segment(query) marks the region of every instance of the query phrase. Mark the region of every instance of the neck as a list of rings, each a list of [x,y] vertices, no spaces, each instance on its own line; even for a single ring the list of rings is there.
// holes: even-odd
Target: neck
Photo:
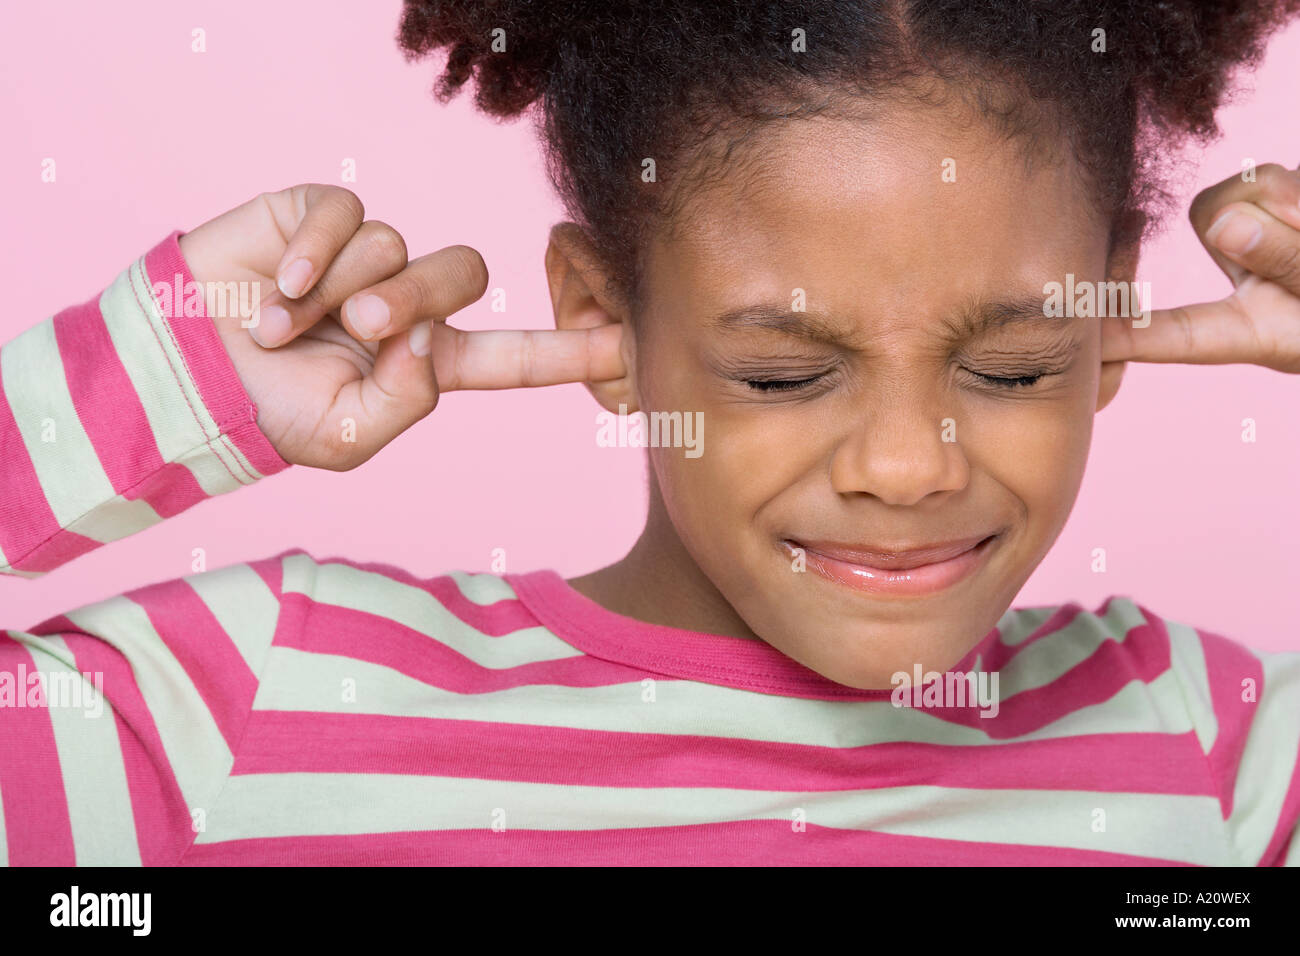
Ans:
[[[650,483],[650,499],[645,528],[625,558],[599,570],[568,580],[569,586],[609,611],[647,623],[706,633],[758,639],[700,568],[684,546],[669,518],[652,471]]]

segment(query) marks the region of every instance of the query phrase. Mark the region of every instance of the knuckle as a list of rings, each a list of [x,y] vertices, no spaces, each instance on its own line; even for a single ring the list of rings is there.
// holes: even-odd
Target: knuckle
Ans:
[[[479,252],[471,247],[463,245],[456,245],[446,248],[446,271],[451,282],[460,290],[473,293],[471,302],[479,299],[487,290],[489,279],[487,266]]]
[[[1270,270],[1277,278],[1288,279],[1300,278],[1300,246],[1293,244],[1283,244],[1274,250],[1270,257]]]
[[[1270,187],[1289,175],[1289,171],[1277,163],[1258,164],[1255,168],[1257,182]]]
[[[396,271],[404,267],[408,260],[408,251],[403,237],[392,226],[377,220],[368,220],[361,226],[367,254],[389,269]]]
[[[330,306],[329,299],[332,292],[333,283],[328,276],[316,282],[316,283],[296,301],[300,306],[305,306],[306,315],[314,315],[327,311]],[[295,311],[291,307],[290,312],[291,316],[295,315]]]
[[[438,403],[438,394],[436,388],[430,388],[429,390],[421,394],[416,405],[418,416],[422,418],[432,412]]]
[[[361,221],[364,217],[364,204],[358,195],[347,188],[335,185],[326,186],[329,197],[337,206],[342,214],[355,221]]]

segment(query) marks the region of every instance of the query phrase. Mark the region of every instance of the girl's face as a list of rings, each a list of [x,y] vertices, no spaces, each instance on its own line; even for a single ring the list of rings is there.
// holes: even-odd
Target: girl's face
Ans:
[[[1106,234],[1070,161],[1027,163],[1019,144],[932,108],[908,107],[871,122],[824,118],[762,128],[753,144],[762,166],[746,166],[693,196],[670,238],[657,237],[648,249],[644,310],[637,318],[634,385],[642,412],[703,412],[703,454],[689,458],[683,448],[650,448],[657,489],[646,537],[660,542],[656,589],[665,617],[743,636],[756,636],[830,679],[855,687],[889,687],[894,673],[950,669],[993,627],[1062,529],[1081,483],[1099,394],[1099,330],[1095,319],[1044,317],[1044,283],[1106,280]]]

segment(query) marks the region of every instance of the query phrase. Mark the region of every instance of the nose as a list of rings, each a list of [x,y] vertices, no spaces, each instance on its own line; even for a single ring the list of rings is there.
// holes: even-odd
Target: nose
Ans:
[[[916,505],[930,496],[963,489],[970,480],[970,467],[958,438],[959,422],[935,403],[896,398],[874,401],[838,445],[831,460],[831,483],[837,493],[848,495],[870,494],[886,504],[905,506]]]

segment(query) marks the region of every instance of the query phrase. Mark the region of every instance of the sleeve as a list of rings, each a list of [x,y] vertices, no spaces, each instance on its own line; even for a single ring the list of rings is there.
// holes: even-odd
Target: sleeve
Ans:
[[[178,230],[130,265],[98,297],[55,314],[0,347],[0,573],[34,578],[104,543],[130,535],[198,503],[289,467],[256,425],[257,410],[247,394],[204,307],[202,291],[180,253]]]
[[[143,587],[51,618],[25,631],[0,629],[0,865],[164,865],[178,862],[201,831],[233,764],[281,615],[282,565],[278,556]],[[101,544],[126,536],[208,498],[288,467],[256,426],[256,412],[205,312],[179,248],[177,231],[131,265],[96,299],[58,313],[0,348],[0,572],[36,577]]]
[[[1183,651],[1182,677],[1211,774],[1216,783],[1228,843],[1241,866],[1300,866],[1300,719],[1300,652],[1272,653],[1256,651],[1221,636],[1197,629]]]
[[[1260,839],[1268,838],[1256,861],[1257,865],[1300,867],[1300,653],[1258,654],[1264,681],[1256,712],[1243,747],[1241,771],[1235,781],[1233,805],[1240,822],[1239,831],[1249,832],[1249,827],[1258,826]]]

